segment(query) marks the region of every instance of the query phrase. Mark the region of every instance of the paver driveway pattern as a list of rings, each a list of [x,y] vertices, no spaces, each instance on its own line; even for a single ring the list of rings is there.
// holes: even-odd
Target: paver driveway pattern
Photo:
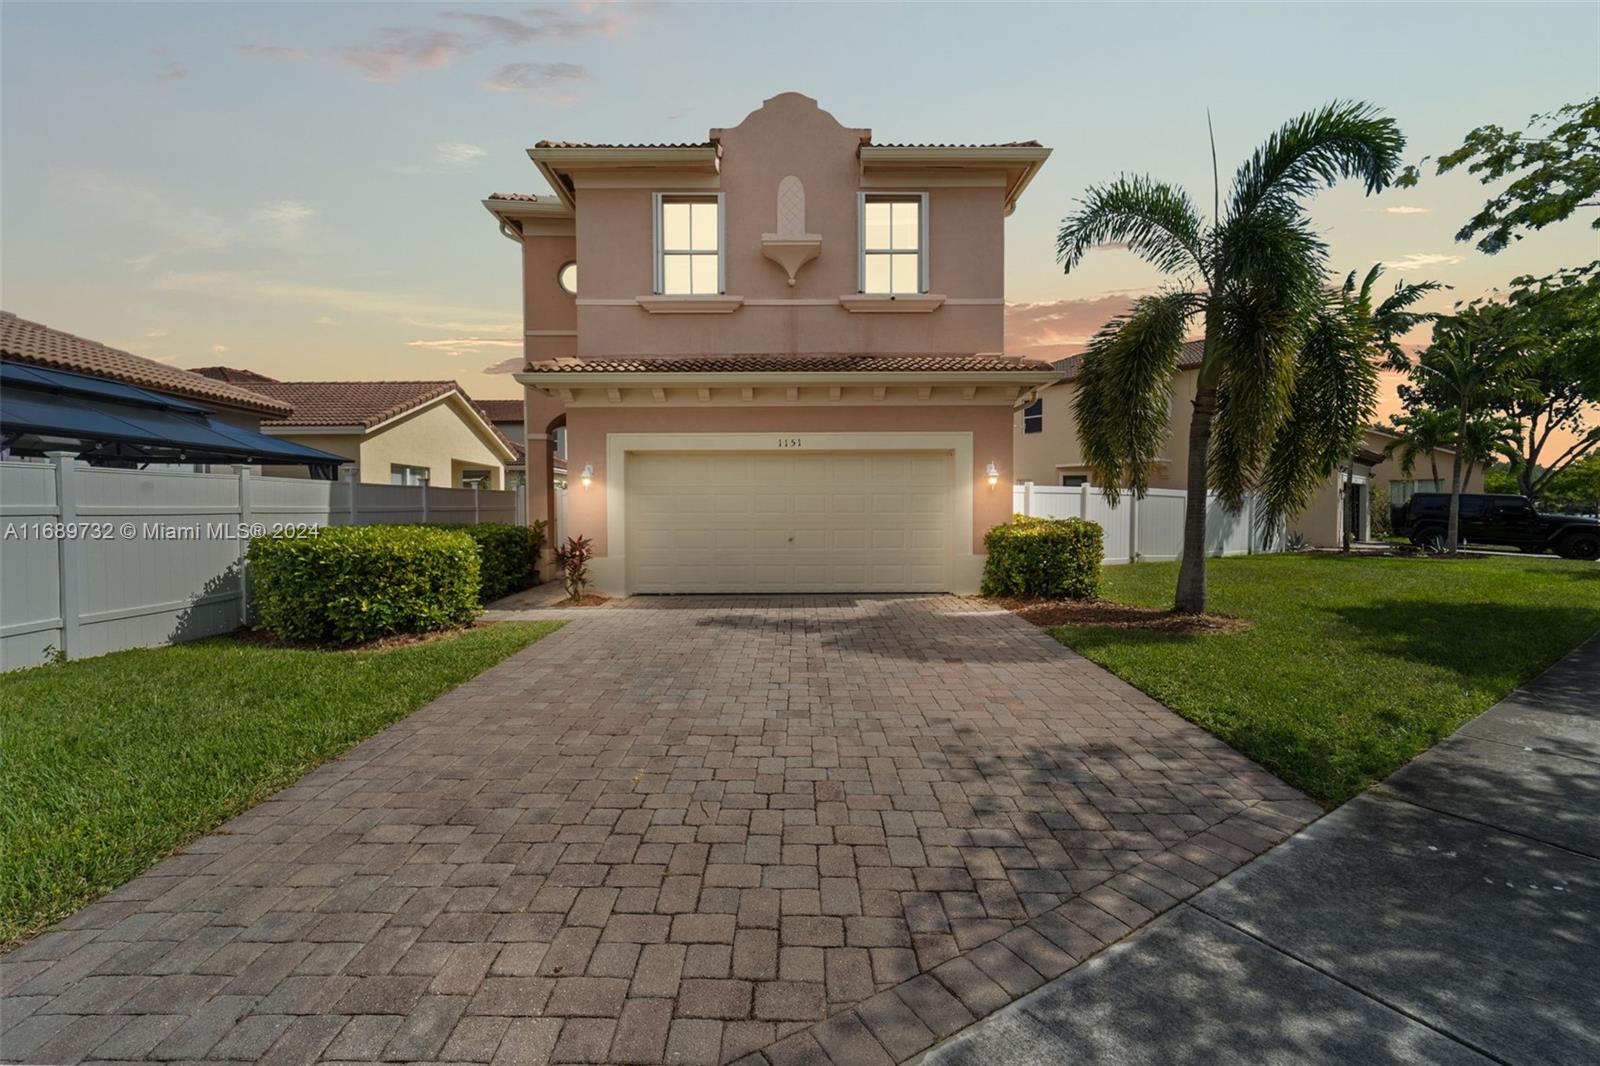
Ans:
[[[437,700],[21,948],[4,961],[3,1055],[8,1061],[167,1060],[557,1062],[832,1062],[857,1066],[900,1061],[1037,987],[1299,828],[1318,808],[1223,744],[1010,614],[953,597],[641,598],[617,607],[561,612],[571,625]]]

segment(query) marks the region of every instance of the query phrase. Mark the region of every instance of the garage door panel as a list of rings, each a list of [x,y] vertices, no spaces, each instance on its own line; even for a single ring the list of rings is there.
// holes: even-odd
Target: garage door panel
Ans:
[[[627,551],[631,588],[639,592],[940,591],[949,588],[953,459],[949,453],[742,453],[727,455],[647,453],[629,455],[627,470]]]

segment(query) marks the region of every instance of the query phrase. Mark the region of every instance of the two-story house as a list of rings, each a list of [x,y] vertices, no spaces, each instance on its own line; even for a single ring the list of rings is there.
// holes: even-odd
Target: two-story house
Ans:
[[[561,538],[579,534],[594,541],[593,583],[603,593],[688,592],[976,591],[986,530],[1010,517],[1013,407],[1026,392],[1060,377],[1049,365],[1003,355],[1004,220],[1050,151],[1033,142],[984,145],[875,144],[870,130],[845,127],[803,94],[785,93],[700,144],[638,145],[541,142],[528,152],[555,195],[496,194],[484,202],[505,235],[521,243],[527,367],[516,377],[526,388],[529,485],[551,486],[552,435],[564,426],[570,483]],[[532,492],[529,517],[548,520],[555,509],[549,493]]]
[[[1372,539],[1378,507],[1403,502],[1416,491],[1447,491],[1455,459],[1454,450],[1441,448],[1417,458],[1408,472],[1398,458],[1385,452],[1397,438],[1388,430],[1375,426],[1368,429],[1357,452],[1319,487],[1305,509],[1288,522],[1288,532],[1301,534],[1310,546],[1339,547],[1348,528],[1357,541]],[[1078,436],[1074,408],[1081,356],[1058,360],[1059,382],[1038,392],[1016,412],[1014,427],[1016,480],[1043,486],[1078,487],[1092,482]],[[1190,339],[1180,349],[1172,392],[1167,443],[1150,472],[1151,488],[1181,490],[1186,487],[1188,466],[1187,441],[1204,342]],[[1465,472],[1465,492],[1482,492],[1483,468],[1470,465]]]

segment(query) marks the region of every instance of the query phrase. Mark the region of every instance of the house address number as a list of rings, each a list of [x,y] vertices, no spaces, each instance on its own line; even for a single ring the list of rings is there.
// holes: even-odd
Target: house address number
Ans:
[[[778,439],[778,448],[798,448],[803,446],[802,439],[797,437],[783,437]]]

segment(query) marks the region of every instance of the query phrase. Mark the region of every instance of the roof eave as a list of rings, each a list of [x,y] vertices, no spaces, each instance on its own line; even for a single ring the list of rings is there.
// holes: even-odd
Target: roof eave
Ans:
[[[903,169],[925,167],[975,168],[984,169],[1005,168],[1008,176],[1005,195],[1005,214],[1010,216],[1022,194],[1052,152],[1049,148],[1036,146],[953,147],[876,146],[863,144],[858,151],[862,168]]]
[[[569,175],[574,170],[645,169],[717,172],[720,166],[720,147],[711,145],[690,147],[624,147],[610,148],[586,147],[534,147],[527,150],[530,157],[555,192],[568,207],[576,208],[575,191]]]
[[[523,371],[512,375],[519,383],[543,389],[685,387],[707,386],[790,385],[805,386],[853,384],[860,385],[984,385],[1035,386],[1055,381],[1060,375],[1049,368],[1042,370],[869,371],[708,371],[680,372],[659,370],[598,372],[550,371]]]

